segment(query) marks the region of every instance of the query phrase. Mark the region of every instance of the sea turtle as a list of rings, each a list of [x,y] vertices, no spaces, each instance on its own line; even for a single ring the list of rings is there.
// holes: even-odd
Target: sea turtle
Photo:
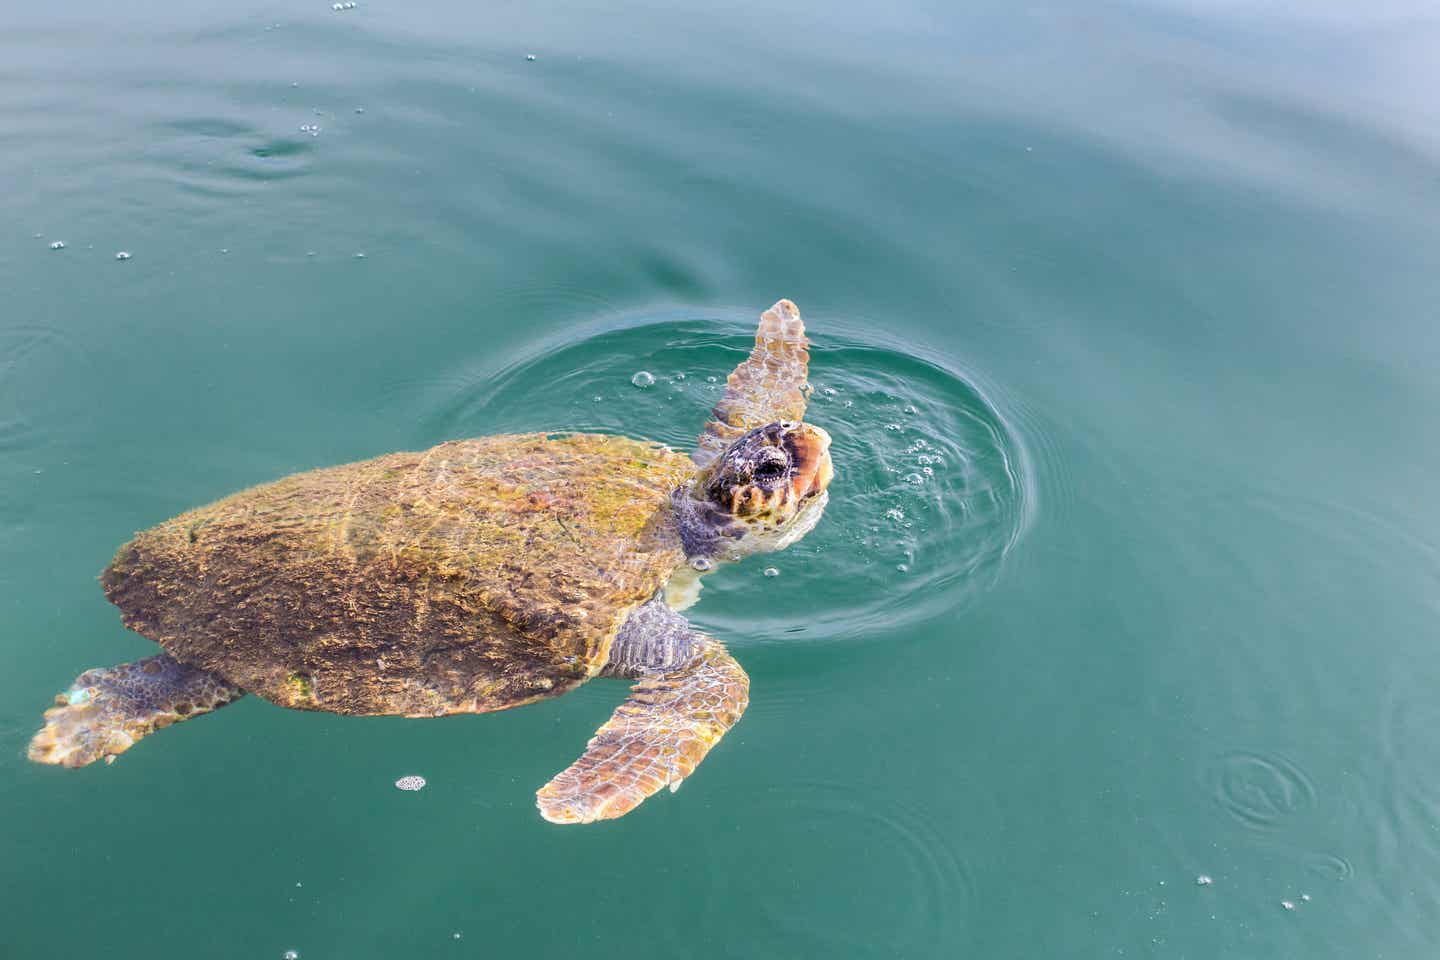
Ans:
[[[752,353],[731,375],[691,455],[655,443],[594,433],[530,433],[451,441],[432,448],[307,472],[252,488],[139,533],[121,549],[99,579],[126,626],[157,642],[165,652],[132,663],[85,671],[57,699],[28,748],[30,760],[72,767],[113,759],[145,735],[254,693],[282,707],[349,714],[423,717],[499,710],[561,694],[598,675],[636,680],[629,697],[597,732],[580,758],[536,793],[545,819],[565,823],[620,817],[665,785],[674,791],[741,715],[748,703],[748,677],[718,641],[697,630],[678,612],[698,591],[698,573],[752,553],[782,549],[812,530],[825,507],[832,470],[827,432],[804,422],[809,345],[797,307],[783,299],[762,315]]]

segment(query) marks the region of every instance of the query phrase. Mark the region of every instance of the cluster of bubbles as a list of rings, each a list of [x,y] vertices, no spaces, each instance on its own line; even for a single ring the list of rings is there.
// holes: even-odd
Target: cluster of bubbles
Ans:
[[[306,123],[299,126],[299,131],[307,134],[312,137],[318,137],[322,129],[318,124]]]
[[[55,240],[49,243],[49,249],[55,251],[59,251],[67,249],[67,243],[62,240]],[[118,261],[126,261],[132,259],[132,255],[129,251],[120,250],[113,257]],[[43,239],[43,234],[35,234],[36,239]]]
[[[1312,901],[1311,895],[1307,893],[1300,893],[1298,900],[1288,899],[1279,900],[1280,907],[1287,912],[1296,910],[1301,903],[1308,903]],[[1210,886],[1214,884],[1214,880],[1212,876],[1203,873],[1196,876],[1195,881],[1196,886]],[[1166,883],[1160,880],[1162,886]]]
[[[423,776],[415,775],[408,775],[400,778],[394,784],[397,789],[412,792],[422,790],[426,785],[426,781]]]
[[[357,8],[357,3],[352,0],[344,0],[344,2],[335,2],[331,4],[331,10],[337,12],[351,10]]]

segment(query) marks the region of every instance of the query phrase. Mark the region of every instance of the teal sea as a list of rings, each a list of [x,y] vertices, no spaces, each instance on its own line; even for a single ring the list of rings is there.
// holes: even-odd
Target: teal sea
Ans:
[[[954,4],[393,2],[73,3],[0,12],[0,958],[626,958],[1430,958],[1440,955],[1440,497],[1440,8],[1421,0],[1157,0]],[[811,420],[835,436],[831,508],[795,548],[715,572],[690,617],[727,644],[752,677],[750,710],[683,787],[612,823],[558,828],[537,816],[533,791],[575,758],[627,689],[612,679],[512,712],[440,719],[358,718],[281,710],[255,697],[148,738],[112,765],[61,771],[24,759],[44,707],[83,669],[141,658],[156,648],[123,628],[95,578],[131,533],[240,489],[298,471],[500,431],[594,429],[689,445],[764,308],[783,296],[798,302],[813,340]]]

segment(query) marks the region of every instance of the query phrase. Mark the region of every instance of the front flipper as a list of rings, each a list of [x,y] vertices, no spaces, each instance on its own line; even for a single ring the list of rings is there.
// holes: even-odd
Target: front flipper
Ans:
[[[79,676],[68,690],[56,696],[56,705],[45,712],[46,725],[32,738],[27,755],[31,761],[77,768],[103,758],[109,763],[144,736],[184,719],[212,711],[242,696],[244,691],[225,682],[219,675],[184,665],[164,654],[121,665],[89,670]]]
[[[584,823],[620,817],[667,784],[674,792],[710,750],[738,720],[748,704],[748,676],[718,641],[698,635],[694,657],[687,666],[669,673],[639,679],[627,699],[591,739],[583,756],[537,792],[537,805],[544,819],[557,823]]]
[[[732,441],[754,428],[777,421],[802,421],[805,413],[808,385],[808,342],[799,310],[792,301],[782,299],[762,314],[751,354],[729,375],[724,393],[713,409],[692,457],[697,466],[704,467],[717,457]]]

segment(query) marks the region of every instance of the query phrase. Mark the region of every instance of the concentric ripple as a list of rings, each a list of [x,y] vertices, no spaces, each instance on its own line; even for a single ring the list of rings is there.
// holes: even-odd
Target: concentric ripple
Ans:
[[[790,549],[708,575],[696,619],[733,640],[861,637],[951,611],[993,584],[1009,552],[1025,532],[1034,508],[1024,450],[1000,412],[961,374],[894,349],[841,337],[812,320],[812,395],[807,418],[831,432],[836,473],[827,514],[814,532]],[[428,429],[435,439],[526,429],[594,430],[651,438],[688,452],[730,373],[753,343],[753,326],[708,321],[653,324],[610,329],[544,347],[494,376],[482,375],[485,359],[476,359],[476,372],[441,375],[446,397],[432,397]]]
[[[769,955],[803,957],[830,955],[892,957],[956,955],[970,939],[966,932],[976,911],[977,893],[971,868],[933,825],[935,817],[844,783],[799,783],[774,786],[758,794],[716,798],[716,809],[749,809],[753,817],[787,823],[785,831],[720,829],[709,835],[705,859],[715,889],[711,898],[729,904],[742,903],[747,941],[767,944]],[[813,906],[817,901],[841,906],[847,921],[842,925],[816,921]],[[710,915],[705,935],[717,938],[735,922],[734,915]]]
[[[1337,854],[1322,852],[1314,852],[1303,857],[1302,862],[1307,871],[1323,879],[1338,882],[1346,880],[1354,876],[1355,871],[1353,866],[1349,860]]]
[[[1316,801],[1314,787],[1303,771],[1282,757],[1249,752],[1235,752],[1222,757],[1210,772],[1210,784],[1217,804],[1238,822],[1250,828],[1263,830],[1276,827],[1283,821],[1312,807]]]

